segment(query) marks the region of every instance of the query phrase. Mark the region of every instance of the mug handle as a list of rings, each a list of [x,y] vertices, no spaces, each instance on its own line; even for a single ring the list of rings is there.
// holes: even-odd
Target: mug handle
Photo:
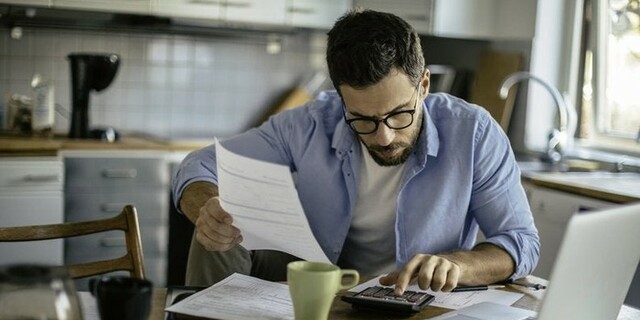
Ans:
[[[340,290],[348,289],[355,286],[359,283],[359,274],[357,270],[351,269],[341,269],[341,277]],[[345,280],[345,276],[351,276],[351,281],[345,283],[344,280]]]

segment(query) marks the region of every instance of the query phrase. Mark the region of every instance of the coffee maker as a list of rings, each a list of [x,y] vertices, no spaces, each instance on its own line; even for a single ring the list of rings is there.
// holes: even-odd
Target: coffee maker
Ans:
[[[94,90],[98,92],[108,87],[114,78],[118,68],[120,59],[118,55],[114,54],[100,54],[78,53],[73,53],[68,55],[71,67],[72,89],[72,116],[70,129],[68,137],[78,139],[86,139],[91,138],[89,127],[89,108],[90,92]]]

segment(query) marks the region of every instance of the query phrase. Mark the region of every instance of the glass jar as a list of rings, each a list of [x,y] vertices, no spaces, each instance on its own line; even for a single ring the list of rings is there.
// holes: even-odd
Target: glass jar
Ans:
[[[14,264],[0,267],[0,320],[9,319],[70,320],[83,319],[76,289],[65,268],[40,265],[24,264]]]

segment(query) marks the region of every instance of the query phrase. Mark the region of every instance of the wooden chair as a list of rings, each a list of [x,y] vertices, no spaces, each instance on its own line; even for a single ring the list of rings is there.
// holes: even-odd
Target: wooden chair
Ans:
[[[11,227],[0,228],[0,242],[34,241],[61,238],[66,238],[116,230],[124,230],[127,251],[125,255],[119,258],[84,263],[67,265],[71,277],[75,279],[83,278],[115,271],[128,271],[132,277],[144,279],[145,277],[142,246],[136,209],[131,205],[126,205],[121,213],[114,217],[105,219],[57,224]]]

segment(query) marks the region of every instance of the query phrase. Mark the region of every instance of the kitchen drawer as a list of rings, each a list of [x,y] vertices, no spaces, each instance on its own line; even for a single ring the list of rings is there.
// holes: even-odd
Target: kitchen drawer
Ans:
[[[74,188],[101,187],[135,188],[149,186],[168,186],[170,180],[168,167],[164,159],[156,158],[77,158],[69,157],[65,159],[66,177],[66,183],[67,189]]]
[[[12,158],[10,159],[0,159],[0,189],[17,191],[21,190],[34,191],[63,191],[64,175],[63,161],[56,159],[45,160],[41,159]]]
[[[103,233],[65,239],[65,259],[66,263],[73,263],[90,261],[102,259],[116,258],[123,255],[126,251],[126,247],[124,235],[123,231],[112,231]],[[161,227],[140,227],[142,247],[144,255],[159,255],[167,252],[167,231]]]
[[[138,214],[139,222],[141,226],[160,225],[166,225],[168,218],[169,195],[167,190],[163,189],[145,189],[143,190],[124,192],[122,190],[96,193],[92,192],[87,193],[71,190],[67,190],[65,197],[65,221],[69,222],[86,220],[101,219],[114,216],[121,212],[121,211],[126,204],[134,205]]]

